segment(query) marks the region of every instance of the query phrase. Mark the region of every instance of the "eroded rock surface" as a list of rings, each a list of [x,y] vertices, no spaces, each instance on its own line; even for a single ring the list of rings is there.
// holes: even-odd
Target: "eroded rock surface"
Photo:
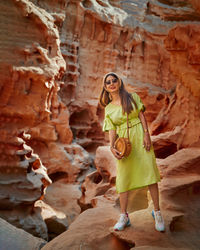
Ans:
[[[45,145],[44,148],[51,142],[55,142],[59,139],[61,143],[70,143],[72,140],[72,134],[68,122],[67,109],[58,99],[57,93],[60,85],[60,79],[65,69],[65,62],[61,54],[60,47],[60,42],[58,30],[54,24],[54,19],[48,12],[43,9],[39,8],[30,1],[10,1],[1,1],[0,6],[0,29],[1,33],[0,60],[0,146],[0,166],[1,176],[0,183],[1,187],[0,208],[0,215],[11,223],[28,231],[36,235],[47,239],[48,237],[46,225],[43,221],[39,210],[34,208],[34,202],[44,195],[44,189],[52,182],[47,174],[47,165],[43,162],[40,145]]]

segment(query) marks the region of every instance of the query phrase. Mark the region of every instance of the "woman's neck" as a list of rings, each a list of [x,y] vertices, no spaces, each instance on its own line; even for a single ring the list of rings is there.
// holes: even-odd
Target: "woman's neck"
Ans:
[[[121,103],[120,97],[118,92],[114,93],[111,94],[112,99],[112,103],[120,105]]]

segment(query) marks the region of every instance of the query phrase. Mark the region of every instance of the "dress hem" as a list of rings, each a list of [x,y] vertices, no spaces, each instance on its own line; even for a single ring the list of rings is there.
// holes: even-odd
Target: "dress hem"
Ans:
[[[144,186],[135,187],[127,189],[129,190],[124,191],[120,191],[116,190],[116,191],[118,194],[130,191],[143,188],[156,183],[160,182],[161,180],[160,179],[157,181],[155,181],[151,183],[143,185]]]

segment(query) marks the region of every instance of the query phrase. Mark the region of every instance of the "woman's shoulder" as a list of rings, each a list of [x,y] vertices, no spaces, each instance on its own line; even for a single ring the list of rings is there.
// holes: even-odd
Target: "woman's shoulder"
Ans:
[[[108,113],[109,111],[110,109],[111,111],[112,106],[110,102],[109,104],[107,104],[105,108],[105,112]]]
[[[136,98],[140,97],[139,96],[136,92],[132,92],[130,93],[134,99],[134,96]]]

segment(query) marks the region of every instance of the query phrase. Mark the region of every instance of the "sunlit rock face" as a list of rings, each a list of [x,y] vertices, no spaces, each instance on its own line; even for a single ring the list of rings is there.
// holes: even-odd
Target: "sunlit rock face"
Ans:
[[[111,165],[104,166],[109,159],[104,147],[97,148],[108,143],[108,137],[101,131],[104,112],[97,102],[102,86],[103,75],[112,70],[121,76],[128,90],[138,92],[146,107],[146,114],[161,174],[163,178],[160,184],[161,194],[161,203],[168,230],[167,239],[171,238],[171,232],[185,231],[184,237],[179,239],[181,246],[173,237],[171,242],[165,239],[169,247],[174,244],[177,248],[193,244],[194,249],[198,245],[194,236],[198,229],[195,223],[197,216],[199,185],[198,157],[200,144],[199,67],[199,16],[200,8],[199,1],[191,0],[186,1],[168,0],[115,1],[87,0],[82,1],[72,0],[39,1],[35,0],[3,0],[0,4],[0,135],[0,164],[1,178],[0,215],[12,223],[46,239],[51,226],[49,217],[42,218],[41,214],[49,208],[41,202],[40,206],[34,207],[35,201],[43,197],[45,188],[51,183],[47,172],[54,183],[62,177],[71,190],[74,190],[73,184],[79,185],[83,182],[81,195],[77,192],[75,196],[65,197],[67,202],[73,197],[84,210],[90,207],[100,208],[107,205],[111,211],[117,201],[113,182],[115,174]],[[150,204],[147,210],[132,214],[131,218],[138,226],[126,236],[119,234],[117,237],[133,244],[132,234],[136,231],[136,245],[143,246],[143,232],[139,221],[134,217],[145,217],[149,223],[145,230],[150,233],[153,229],[149,216]],[[61,230],[72,221],[65,219],[72,213],[70,208],[61,212],[64,218]],[[189,215],[190,210],[195,220],[187,224],[187,231],[182,226],[182,221],[186,222]],[[193,243],[184,241],[192,229]],[[154,234],[154,245],[160,246],[160,239]],[[98,169],[84,178],[89,173],[91,164]],[[54,200],[45,201],[56,210]],[[75,219],[81,210],[76,207]],[[191,196],[196,208],[188,201]],[[152,242],[147,240],[145,244],[150,246]],[[90,242],[88,248],[92,247],[95,242]],[[185,201],[180,206],[177,201]],[[56,190],[65,184],[56,186]],[[50,208],[49,213],[56,214]],[[56,219],[53,223],[61,224]],[[85,224],[83,231],[88,230]],[[177,191],[180,194],[176,200]],[[142,207],[147,203],[147,197]],[[108,226],[114,223],[110,220]],[[189,204],[183,209],[185,203]]]

